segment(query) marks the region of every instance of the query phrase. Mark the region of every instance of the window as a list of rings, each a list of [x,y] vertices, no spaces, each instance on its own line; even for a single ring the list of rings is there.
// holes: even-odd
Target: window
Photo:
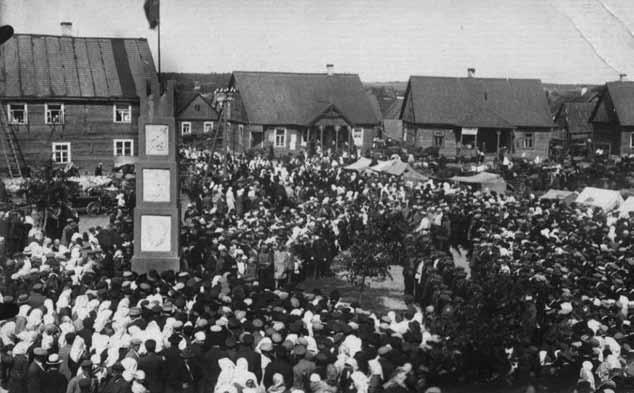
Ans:
[[[208,122],[204,122],[203,128],[203,132],[205,133],[209,133],[212,132],[214,125],[214,123],[210,121],[206,121]]]
[[[134,146],[134,141],[131,139],[113,139],[113,146],[114,156],[133,156]]]
[[[433,136],[433,147],[443,147],[444,143],[444,134],[441,132],[435,132]]]
[[[200,110],[200,106],[199,104],[195,104],[194,107],[195,111],[199,112]]]
[[[278,128],[279,129],[275,129],[275,147],[282,148],[286,146],[286,129]]]
[[[9,123],[14,124],[27,124],[28,120],[27,104],[9,104],[8,109]]]
[[[115,123],[131,123],[131,105],[119,104],[115,104],[113,107],[113,115]]]
[[[191,135],[191,122],[182,122],[181,125],[181,135]]]
[[[57,163],[64,164],[71,162],[71,143],[65,142],[60,143],[52,143],[52,156],[53,162]]]
[[[244,125],[240,125],[242,124],[238,125],[238,129],[240,138],[242,140],[244,137]]]
[[[630,148],[633,149],[634,149],[634,133],[630,135]]]
[[[45,122],[47,124],[63,124],[64,116],[64,109],[63,104],[45,104],[45,111],[46,115]]]
[[[522,148],[525,149],[533,149],[534,145],[534,134],[532,133],[525,133],[522,142]]]

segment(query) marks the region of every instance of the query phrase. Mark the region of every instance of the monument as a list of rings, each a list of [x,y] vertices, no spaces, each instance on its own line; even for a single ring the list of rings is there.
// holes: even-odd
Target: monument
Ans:
[[[139,121],[139,140],[138,159],[135,165],[136,175],[136,206],[134,210],[134,255],[132,259],[132,270],[140,274],[154,269],[158,271],[171,270],[178,271],[180,266],[179,249],[179,238],[180,228],[177,153],[177,141],[174,114],[174,101],[173,82],[169,81],[165,91],[161,94],[157,83],[152,83],[150,96],[141,97]]]

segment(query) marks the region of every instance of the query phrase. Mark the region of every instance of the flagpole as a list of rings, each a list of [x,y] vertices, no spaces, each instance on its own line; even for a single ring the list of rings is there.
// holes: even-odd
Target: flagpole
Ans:
[[[160,41],[161,33],[161,26],[160,9],[160,5],[161,1],[159,0],[156,2],[158,3],[157,8],[158,8],[157,13],[158,27],[157,38],[158,44],[157,42],[158,48],[158,75],[159,87],[161,84],[161,39]]]

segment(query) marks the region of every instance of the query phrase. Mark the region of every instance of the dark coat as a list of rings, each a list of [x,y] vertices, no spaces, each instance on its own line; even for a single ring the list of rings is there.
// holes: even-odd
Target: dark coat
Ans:
[[[43,383],[45,375],[46,374],[43,368],[34,361],[29,365],[27,372],[26,383],[28,393],[41,393],[43,390]]]
[[[107,379],[104,383],[102,388],[100,389],[100,393],[131,393],[131,384],[125,381],[122,376],[117,376],[115,377],[111,377]]]
[[[68,382],[65,376],[57,369],[49,369],[45,374],[43,380],[42,393],[65,393],[67,388],[67,384]]]
[[[292,387],[293,383],[293,369],[291,365],[287,360],[281,359],[275,359],[266,366],[263,382],[266,388],[270,387],[274,381],[272,381],[274,373],[279,373],[284,377],[284,381],[287,388]]]
[[[8,391],[11,393],[24,393],[27,391],[26,384],[27,371],[29,366],[28,358],[24,355],[15,355],[13,362],[13,366],[11,370],[8,385]]]
[[[140,358],[138,362],[138,369],[145,371],[147,386],[152,393],[158,393],[162,392],[165,381],[165,377],[163,373],[165,372],[165,359],[161,356],[155,353],[149,353]]]

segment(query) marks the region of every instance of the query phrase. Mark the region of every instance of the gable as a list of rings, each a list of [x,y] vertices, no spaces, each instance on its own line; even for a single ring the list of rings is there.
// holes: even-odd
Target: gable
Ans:
[[[208,101],[204,99],[201,95],[197,94],[177,113],[176,117],[180,120],[188,119],[195,120],[218,120],[218,113],[213,109]]]
[[[618,120],[622,126],[634,126],[634,82],[628,81],[620,81],[616,82],[610,82],[606,83],[608,95],[611,101]]]
[[[619,121],[608,90],[606,90],[597,103],[591,116],[590,119],[591,122],[595,123],[618,124]]]

